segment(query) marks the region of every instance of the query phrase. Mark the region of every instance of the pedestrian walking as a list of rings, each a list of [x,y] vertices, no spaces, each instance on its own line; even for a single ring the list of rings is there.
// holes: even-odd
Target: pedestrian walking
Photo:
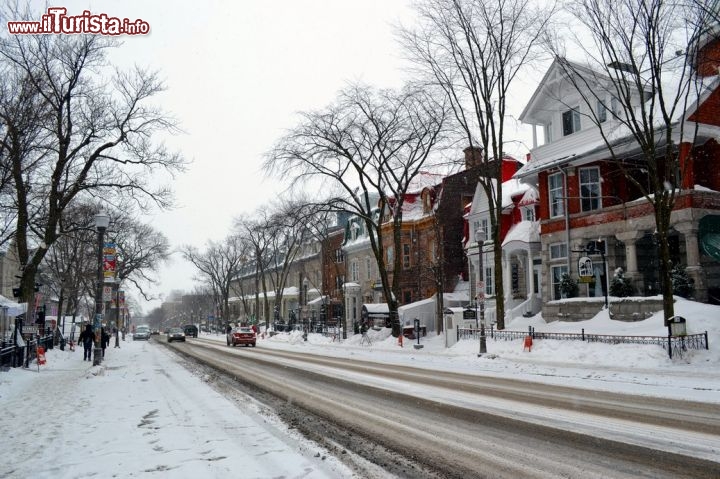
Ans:
[[[104,360],[106,347],[108,346],[110,341],[110,337],[108,333],[106,332],[104,327],[102,328],[101,329],[101,341],[102,357]]]
[[[94,339],[94,335],[92,327],[90,324],[86,324],[84,332],[83,330],[79,336],[78,341],[83,345],[84,351],[84,360],[92,361],[92,348]]]

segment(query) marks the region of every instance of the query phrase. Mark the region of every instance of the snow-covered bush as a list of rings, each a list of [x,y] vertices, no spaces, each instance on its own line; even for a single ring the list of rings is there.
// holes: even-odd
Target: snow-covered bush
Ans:
[[[563,273],[561,277],[559,288],[563,298],[571,298],[577,296],[579,291],[578,282],[574,279],[567,273]]]
[[[624,272],[622,268],[617,268],[610,282],[610,295],[618,297],[625,297],[632,296],[634,292],[632,284],[630,280],[624,276]]]
[[[671,274],[673,289],[673,294],[685,298],[689,298],[692,296],[694,289],[694,280],[688,276],[684,268],[677,264],[672,267]]]

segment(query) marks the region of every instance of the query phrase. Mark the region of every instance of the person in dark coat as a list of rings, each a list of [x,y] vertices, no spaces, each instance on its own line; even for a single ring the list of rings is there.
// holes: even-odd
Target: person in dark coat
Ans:
[[[82,331],[78,339],[79,342],[83,345],[84,351],[84,360],[92,361],[92,349],[94,338],[94,333],[91,325],[87,324],[84,331]]]
[[[105,354],[105,350],[108,345],[109,345],[110,339],[110,335],[106,332],[104,328],[101,328],[101,340],[102,358],[104,358]]]

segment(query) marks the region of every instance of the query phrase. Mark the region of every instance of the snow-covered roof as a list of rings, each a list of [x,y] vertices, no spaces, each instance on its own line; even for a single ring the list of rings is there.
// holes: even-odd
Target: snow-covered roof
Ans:
[[[507,208],[514,205],[513,198],[528,191],[532,186],[522,182],[518,179],[514,178],[503,182],[502,187],[502,208]]]
[[[4,307],[7,308],[6,314],[9,316],[18,316],[26,311],[26,303],[18,303],[5,297],[0,294],[0,307]]]
[[[389,308],[387,303],[367,303],[363,304],[363,308],[370,314],[389,314]]]
[[[502,247],[504,248],[509,244],[513,242],[520,242],[529,244],[532,243],[540,243],[540,221],[530,221],[524,220],[512,226],[503,240]]]
[[[433,187],[441,184],[445,176],[444,174],[421,171],[410,181],[407,189],[407,193],[419,193],[427,187]]]
[[[570,163],[577,165],[602,159],[608,157],[608,143],[612,145],[616,155],[620,156],[639,149],[628,126],[619,121],[615,120],[601,124],[605,140],[598,130],[597,135],[586,139],[580,144],[573,144],[571,152],[560,150],[554,155],[533,158],[516,172],[515,179],[531,176],[543,171]],[[693,79],[688,86],[688,71],[684,68],[685,56],[681,55],[669,60],[664,64],[660,83],[667,106],[671,107],[670,100],[679,98],[677,106],[671,113],[671,121],[677,123],[691,114],[720,84],[720,77],[716,76]],[[546,73],[520,117],[520,121],[531,124],[542,124],[544,119],[539,116],[548,114],[548,108],[543,101],[555,101],[548,92],[549,85],[567,76],[566,68],[583,76],[583,82],[596,87],[601,91],[596,95],[603,96],[601,92],[607,92],[608,97],[617,97],[613,81],[603,72],[582,64],[564,59],[556,59]],[[655,97],[653,117],[655,119],[658,137],[663,133],[664,116],[660,111],[660,103]],[[652,100],[648,93],[644,101],[647,107],[653,107]],[[684,102],[686,88],[690,89],[687,106]],[[676,128],[672,134],[679,135],[680,131]]]

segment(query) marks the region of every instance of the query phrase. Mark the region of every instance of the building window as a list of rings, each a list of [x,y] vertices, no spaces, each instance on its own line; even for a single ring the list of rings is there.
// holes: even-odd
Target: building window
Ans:
[[[607,109],[604,103],[600,100],[598,100],[597,103],[597,119],[599,123],[603,123],[603,122],[607,121]]]
[[[434,262],[438,259],[437,252],[437,248],[435,240],[431,240],[429,245],[430,257],[433,262]]]
[[[489,296],[493,295],[493,283],[494,285],[493,276],[493,268],[486,266],[485,269],[484,279],[485,287],[485,296]]]
[[[402,294],[403,294],[403,304],[408,304],[412,303],[412,291],[408,290],[404,290]]]
[[[600,173],[599,168],[594,167],[592,168],[584,168],[579,171],[580,184],[581,206],[582,211],[593,211],[601,208],[601,190]]]
[[[534,208],[523,208],[522,211],[523,220],[528,221],[535,221],[535,213]]]
[[[370,257],[366,257],[365,261],[366,271],[366,280],[371,280],[372,278],[372,265]]]
[[[567,258],[567,244],[565,243],[550,244],[550,259],[562,259]]]
[[[335,262],[338,263],[343,263],[344,261],[344,255],[342,249],[336,249],[335,254]]]
[[[394,261],[394,247],[392,246],[388,246],[387,249],[387,264],[391,266],[393,265]]]
[[[351,263],[351,271],[350,273],[351,281],[356,282],[359,280],[359,268],[358,261],[354,259]]]
[[[548,176],[548,189],[550,208],[550,217],[556,217],[564,215],[563,181],[563,177],[562,173],[556,173]]]
[[[568,268],[566,264],[562,266],[554,266],[551,268],[552,280],[552,297],[554,300],[561,299],[562,297],[560,286],[561,281],[563,274],[568,273]]]
[[[410,268],[411,265],[410,244],[403,244],[403,268],[406,269]]]
[[[562,114],[563,128],[563,135],[566,136],[577,132],[581,130],[580,114],[577,109],[572,109],[567,111]]]

